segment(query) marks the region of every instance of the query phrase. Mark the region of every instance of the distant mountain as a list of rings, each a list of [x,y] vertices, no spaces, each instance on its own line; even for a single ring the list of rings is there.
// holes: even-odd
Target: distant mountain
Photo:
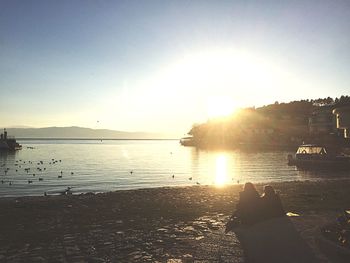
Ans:
[[[20,125],[15,125],[11,126],[6,128],[34,128],[32,126]]]
[[[82,139],[160,139],[175,138],[168,135],[160,133],[136,132],[131,132],[119,131],[104,129],[95,129],[79,127],[73,127],[57,127],[35,128],[7,128],[8,134],[10,136],[14,136],[19,139],[22,138],[45,138],[49,139],[56,138],[69,139],[67,138]],[[3,131],[3,128],[0,130]]]

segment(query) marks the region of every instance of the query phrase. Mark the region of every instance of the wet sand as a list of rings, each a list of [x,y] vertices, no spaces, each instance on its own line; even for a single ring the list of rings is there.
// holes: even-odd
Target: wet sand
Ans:
[[[223,187],[201,186],[161,188],[121,191],[107,193],[60,196],[5,198],[0,198],[0,262],[198,262],[247,262],[247,254],[249,247],[243,247],[235,233],[224,234],[224,225],[235,207],[242,184]],[[294,228],[307,244],[319,262],[329,262],[318,248],[316,242],[320,226],[335,219],[342,210],[350,208],[350,180],[329,180],[316,182],[271,183],[280,194],[285,210],[300,214],[300,217],[289,218]],[[258,189],[261,193],[263,185],[257,185]]]

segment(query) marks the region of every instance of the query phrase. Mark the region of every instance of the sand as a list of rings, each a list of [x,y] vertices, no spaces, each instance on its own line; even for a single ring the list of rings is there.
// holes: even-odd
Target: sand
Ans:
[[[297,254],[312,257],[317,262],[331,262],[317,246],[317,239],[320,234],[319,227],[334,220],[339,213],[350,208],[350,180],[326,180],[317,182],[291,182],[271,184],[280,194],[285,209],[301,216],[284,219],[280,222],[265,222],[247,231],[224,234],[224,227],[238,200],[238,194],[243,185],[233,185],[220,188],[212,186],[201,186],[143,189],[94,194],[90,193],[77,195],[36,197],[0,198],[0,262],[198,262],[268,262],[256,256],[263,252],[269,253],[278,244],[277,240],[285,241],[286,246],[295,242],[306,247],[295,248],[293,259],[300,259]],[[274,259],[284,255],[283,242],[275,250]],[[254,244],[254,239],[265,245],[264,250]],[[272,237],[266,233],[281,233]],[[261,192],[263,185],[257,185],[257,189]]]

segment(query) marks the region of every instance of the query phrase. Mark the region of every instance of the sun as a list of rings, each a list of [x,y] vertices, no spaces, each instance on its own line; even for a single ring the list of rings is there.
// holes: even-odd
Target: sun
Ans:
[[[236,107],[234,103],[230,98],[221,96],[216,96],[208,99],[207,108],[208,117],[211,118],[223,117],[228,116],[234,113],[236,109]]]
[[[273,59],[253,50],[238,49],[232,47],[226,48],[222,47],[204,48],[200,47],[187,50],[184,54],[177,56],[172,60],[167,61],[162,64],[154,71],[149,72],[141,77],[135,78],[123,94],[109,97],[118,97],[120,102],[118,107],[135,116],[125,117],[126,123],[142,113],[145,118],[139,118],[138,126],[142,120],[147,123],[147,118],[152,121],[156,118],[171,120],[170,116],[174,116],[187,125],[194,122],[202,122],[212,119],[239,114],[239,109],[256,105],[264,105],[271,98],[276,97],[276,90],[287,80],[289,85],[294,82],[282,72],[284,67],[277,67]],[[114,107],[116,114],[123,111],[115,109],[115,100],[111,100],[109,109]],[[132,98],[132,112],[128,100]],[[159,120],[160,127],[164,127],[163,122]],[[111,115],[115,119],[109,112],[104,115]]]

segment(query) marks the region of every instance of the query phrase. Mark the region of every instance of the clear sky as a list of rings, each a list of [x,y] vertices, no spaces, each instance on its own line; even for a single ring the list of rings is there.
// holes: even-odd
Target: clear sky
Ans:
[[[325,0],[297,1],[248,1],[151,1],[100,1],[0,0],[0,126],[25,125],[35,127],[58,126],[79,126],[130,131],[153,131],[186,133],[193,123],[204,121],[220,107],[260,106],[278,101],[287,102],[292,100],[345,95],[350,95],[350,1]]]

